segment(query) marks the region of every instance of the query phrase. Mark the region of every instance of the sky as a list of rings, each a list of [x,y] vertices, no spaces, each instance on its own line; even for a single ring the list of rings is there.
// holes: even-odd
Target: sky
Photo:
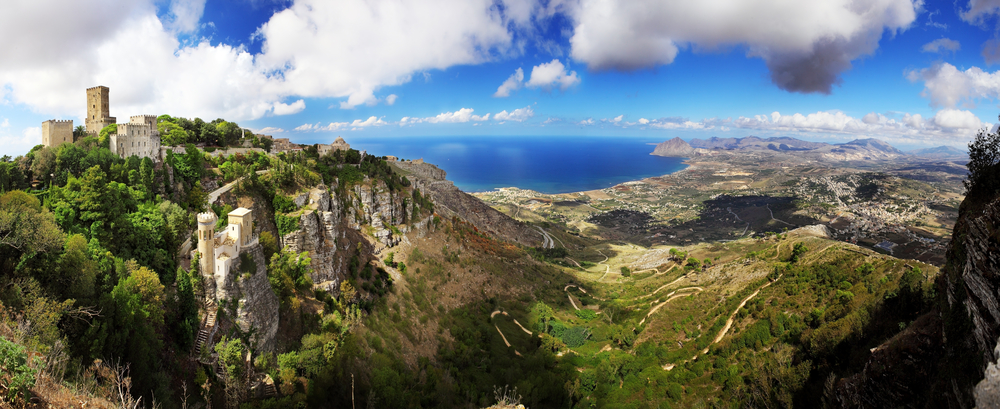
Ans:
[[[229,120],[256,131],[302,143],[328,143],[340,135],[347,140],[385,136],[610,136],[656,138],[783,136],[837,143],[874,136],[906,150],[944,145],[964,147],[981,128],[994,128],[1000,104],[1000,0],[915,1],[911,0],[704,0],[698,1],[596,0],[4,0],[0,14],[0,155],[17,156],[41,142],[41,121],[65,118],[84,125],[86,87],[109,86],[111,115],[123,122],[131,115],[150,114]]]

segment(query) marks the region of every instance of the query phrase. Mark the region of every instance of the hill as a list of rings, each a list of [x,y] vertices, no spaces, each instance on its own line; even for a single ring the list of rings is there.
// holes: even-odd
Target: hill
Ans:
[[[654,150],[651,155],[670,157],[691,157],[694,153],[694,148],[686,142],[678,137],[674,138],[656,145]]]
[[[928,148],[915,150],[907,152],[909,155],[935,159],[968,159],[968,152],[949,146],[939,146],[934,148]]]

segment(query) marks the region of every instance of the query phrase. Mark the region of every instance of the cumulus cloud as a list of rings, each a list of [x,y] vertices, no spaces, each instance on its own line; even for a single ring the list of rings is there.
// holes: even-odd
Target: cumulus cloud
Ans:
[[[508,97],[512,91],[515,91],[521,88],[524,78],[523,68],[517,68],[513,74],[499,86],[497,90],[493,95],[495,97]]]
[[[308,132],[335,131],[342,130],[347,128],[351,125],[346,122],[332,122],[326,125],[316,124],[304,124],[293,129],[296,131],[303,132]]]
[[[305,109],[305,101],[301,99],[291,104],[286,104],[278,102],[275,103],[272,111],[274,115],[287,115],[294,114],[300,112]]]
[[[549,62],[533,67],[530,78],[526,84],[528,87],[535,88],[551,89],[555,87],[565,90],[580,83],[580,79],[575,71],[567,72],[566,68],[557,58]]]
[[[499,121],[508,121],[522,122],[534,116],[534,113],[531,107],[527,107],[516,109],[509,113],[505,110],[498,113],[494,116],[494,120]]]
[[[394,104],[398,98],[398,96],[394,94],[390,94],[385,98],[386,105],[394,105]]]
[[[294,106],[277,105],[291,98],[344,98],[343,108],[378,102],[373,93],[382,87],[402,84],[430,70],[481,63],[513,50],[512,20],[490,0],[416,0],[346,0],[335,3],[319,0],[295,0],[288,8],[273,15],[254,35],[262,44],[262,53],[252,54],[242,47],[207,41],[182,44],[176,36],[197,26],[204,8],[204,0],[174,0],[160,20],[156,0],[103,0],[75,1],[43,0],[13,2],[0,13],[0,37],[19,39],[0,43],[0,88],[7,89],[10,102],[29,106],[34,111],[56,116],[84,114],[83,89],[100,84],[110,86],[112,115],[121,116],[166,113],[179,116],[222,117],[232,120],[251,119],[286,112]]]
[[[481,122],[489,119],[490,114],[482,115],[473,115],[474,109],[468,108],[464,108],[453,112],[445,112],[433,117],[418,118],[410,117],[403,117],[399,123],[401,126],[421,123],[454,123]]]
[[[694,2],[661,2],[626,0],[581,0],[566,5],[574,27],[571,42],[571,57],[597,70],[612,69],[631,70],[673,63],[681,46],[689,46],[702,50],[711,50],[734,45],[745,45],[748,49],[748,55],[764,59],[770,71],[772,83],[787,91],[830,93],[833,85],[840,81],[840,74],[852,66],[852,61],[875,51],[883,33],[904,30],[913,23],[922,4],[920,0],[818,0],[805,2],[713,0]]]
[[[960,42],[946,38],[940,38],[924,45],[921,49],[923,52],[938,53],[945,53],[960,51]]]
[[[363,121],[359,119],[354,120],[351,124],[352,128],[353,127],[361,128],[371,126],[379,126],[386,125],[389,123],[384,121],[380,118],[374,117],[376,116],[372,116]]]
[[[204,12],[205,0],[173,0],[170,5],[170,14],[168,22],[168,26],[171,30],[182,33],[195,31],[198,27],[198,24]]]
[[[12,152],[16,152],[20,154],[27,152],[33,147],[42,143],[40,127],[29,127],[22,130],[19,134],[15,133],[10,133],[10,127],[8,119],[4,118],[3,122],[0,125],[0,146],[3,146],[5,151]]]
[[[723,122],[739,128],[747,129],[805,133],[830,134],[844,134],[856,137],[875,137],[897,138],[904,137],[910,140],[931,140],[941,137],[966,140],[971,138],[975,131],[987,124],[983,123],[971,111],[952,109],[945,109],[937,112],[933,118],[926,120],[918,114],[904,114],[898,119],[875,113],[869,113],[860,119],[852,117],[840,111],[822,111],[804,115],[799,113],[784,115],[774,111],[771,115],[757,115],[753,117],[741,117]]]
[[[264,128],[257,130],[253,131],[256,133],[268,134],[275,133],[282,133],[286,132],[284,129],[276,127],[264,127]]]
[[[978,98],[995,99],[1000,98],[1000,71],[989,73],[977,67],[972,67],[964,71],[960,71],[954,66],[948,63],[940,63],[928,68],[909,71],[906,75],[911,82],[923,81],[925,87],[920,95],[930,100],[932,106],[953,108],[961,104],[972,106]]]
[[[960,15],[963,20],[972,24],[980,24],[991,15],[1000,13],[1000,0],[969,0],[968,9],[962,11]]]
[[[580,121],[578,124],[583,125],[591,125],[595,124],[595,122],[592,118],[588,118],[588,119]]]
[[[675,130],[716,130],[725,132],[733,128],[745,129],[777,135],[816,134],[814,135],[854,138],[878,137],[893,140],[905,140],[910,143],[940,141],[964,142],[971,139],[977,130],[991,124],[982,122],[971,111],[954,109],[943,109],[927,120],[919,114],[895,113],[887,115],[871,112],[858,119],[839,111],[823,111],[807,114],[795,113],[787,116],[775,111],[769,115],[742,116],[735,118],[708,118],[697,121],[682,117],[667,117],[650,120],[643,118],[636,122],[605,120],[609,125],[624,127],[642,125],[652,129]],[[584,125],[595,123],[591,120],[580,123]]]

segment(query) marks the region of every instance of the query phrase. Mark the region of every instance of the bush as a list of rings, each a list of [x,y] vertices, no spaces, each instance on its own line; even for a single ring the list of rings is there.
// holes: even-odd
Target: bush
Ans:
[[[16,404],[16,405],[27,403],[30,389],[34,386],[37,369],[28,366],[27,357],[23,346],[14,343],[7,340],[3,337],[0,337],[0,385],[3,385],[7,391],[5,399]]]
[[[581,310],[576,310],[575,313],[577,317],[582,319],[588,321],[595,319],[598,315],[593,311],[588,309],[585,309]]]
[[[626,277],[630,277],[632,272],[631,273],[631,269],[626,266],[622,266],[620,269],[622,276]]]
[[[278,230],[280,236],[284,236],[294,231],[298,230],[299,226],[299,217],[291,217],[279,214],[276,214],[275,217]]]

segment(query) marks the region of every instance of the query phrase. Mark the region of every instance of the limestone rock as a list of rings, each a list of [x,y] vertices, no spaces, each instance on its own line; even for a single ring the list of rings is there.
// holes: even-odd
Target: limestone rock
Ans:
[[[670,157],[689,157],[693,156],[695,152],[693,147],[678,137],[673,138],[657,145],[651,155]]]

